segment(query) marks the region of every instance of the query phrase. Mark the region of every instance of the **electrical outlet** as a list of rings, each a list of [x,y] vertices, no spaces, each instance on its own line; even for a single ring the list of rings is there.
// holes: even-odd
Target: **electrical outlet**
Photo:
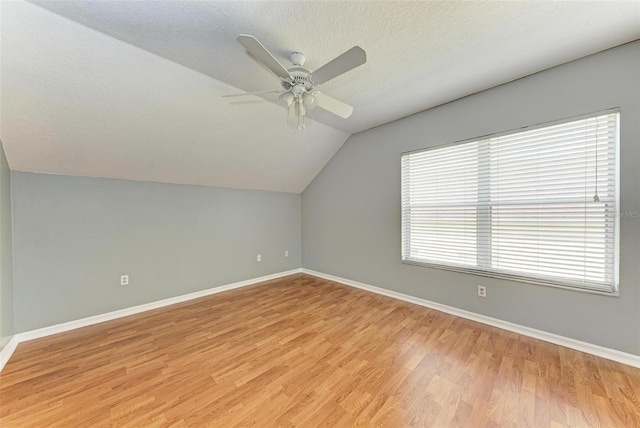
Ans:
[[[483,297],[487,297],[487,295],[486,286],[478,285],[478,296]]]
[[[129,284],[129,276],[127,275],[122,275],[120,279],[120,282],[121,286],[124,286]]]
[[[289,255],[289,254],[288,250],[285,250],[284,253],[284,257],[288,257]]]
[[[257,262],[261,262],[261,256],[259,253],[257,256]]]

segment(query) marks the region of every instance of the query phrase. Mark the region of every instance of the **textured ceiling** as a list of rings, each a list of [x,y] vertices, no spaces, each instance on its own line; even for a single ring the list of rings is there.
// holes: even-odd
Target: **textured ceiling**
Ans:
[[[286,125],[286,112],[280,107],[262,100],[227,100],[220,96],[236,89],[207,76],[68,20],[29,3],[19,2],[2,2],[2,40],[0,136],[11,168],[15,170],[50,173],[279,191],[301,192],[345,141],[349,135],[320,123],[313,123],[307,132],[296,135]]]
[[[287,67],[289,53],[296,51],[306,53],[308,67],[313,70],[355,45],[366,49],[368,60],[366,64],[322,86],[322,91],[355,106],[353,116],[345,121],[318,110],[311,112],[318,120],[349,133],[358,132],[523,76],[627,42],[640,38],[640,2],[589,1],[378,1],[282,1],[253,2],[235,1],[55,1],[47,0],[34,3],[102,32],[201,72],[225,83],[247,91],[279,89],[278,80],[253,60],[235,40],[239,33],[256,35]]]
[[[640,38],[640,2],[558,2],[554,1],[478,2],[437,1],[431,2],[239,2],[169,1],[76,1],[2,2],[2,120],[0,132],[11,167],[20,170],[300,192],[351,134],[571,60]],[[316,109],[310,114],[319,121],[303,135],[294,135],[285,125],[286,112],[282,107],[258,98],[221,99],[222,93],[278,89],[277,79],[252,59],[234,39],[243,32],[257,36],[285,65],[292,50],[306,53],[308,68],[315,69],[356,44],[367,50],[368,63],[322,86],[323,92],[354,105],[354,115],[346,121]]]

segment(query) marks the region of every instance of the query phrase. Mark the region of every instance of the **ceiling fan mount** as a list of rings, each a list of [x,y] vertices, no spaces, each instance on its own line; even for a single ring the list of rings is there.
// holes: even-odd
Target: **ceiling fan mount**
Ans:
[[[297,66],[303,66],[306,61],[306,57],[303,53],[299,52],[293,52],[290,56],[289,58],[294,67]]]
[[[304,118],[307,109],[311,109],[317,106],[344,119],[348,118],[353,113],[353,107],[316,90],[316,87],[361,65],[366,62],[366,52],[359,47],[355,46],[313,72],[304,66],[307,57],[301,52],[294,52],[289,56],[292,66],[286,69],[254,36],[246,35],[241,35],[236,39],[249,52],[280,78],[281,90],[264,91],[240,94],[224,95],[226,97],[275,93],[281,93],[279,99],[288,107],[288,125],[297,126],[298,131],[304,129]]]

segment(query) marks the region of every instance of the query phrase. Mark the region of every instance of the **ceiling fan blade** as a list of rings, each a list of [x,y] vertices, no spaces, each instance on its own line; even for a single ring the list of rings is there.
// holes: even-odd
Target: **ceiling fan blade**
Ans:
[[[311,78],[316,84],[321,84],[326,82],[363,64],[366,62],[366,52],[358,46],[353,47],[312,73]]]
[[[265,65],[278,76],[284,79],[290,79],[292,77],[285,67],[253,36],[241,34],[237,37],[237,41],[248,51]]]
[[[320,92],[316,92],[315,95],[318,106],[323,109],[344,119],[350,117],[353,112],[353,107],[341,101]]]
[[[266,91],[252,92],[237,94],[232,94],[222,95],[222,97],[235,97],[251,95],[257,95],[271,93],[281,93],[286,92],[283,90],[269,90],[271,91]]]

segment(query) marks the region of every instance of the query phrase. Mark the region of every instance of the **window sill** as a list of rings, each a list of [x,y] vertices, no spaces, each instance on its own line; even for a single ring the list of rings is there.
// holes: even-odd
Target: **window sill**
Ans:
[[[611,291],[606,291],[587,288],[584,288],[541,280],[531,279],[517,275],[501,274],[473,269],[446,265],[436,264],[424,262],[408,260],[402,260],[403,264],[451,271],[479,276],[502,280],[512,281],[562,289],[616,298],[620,296],[618,288]]]

